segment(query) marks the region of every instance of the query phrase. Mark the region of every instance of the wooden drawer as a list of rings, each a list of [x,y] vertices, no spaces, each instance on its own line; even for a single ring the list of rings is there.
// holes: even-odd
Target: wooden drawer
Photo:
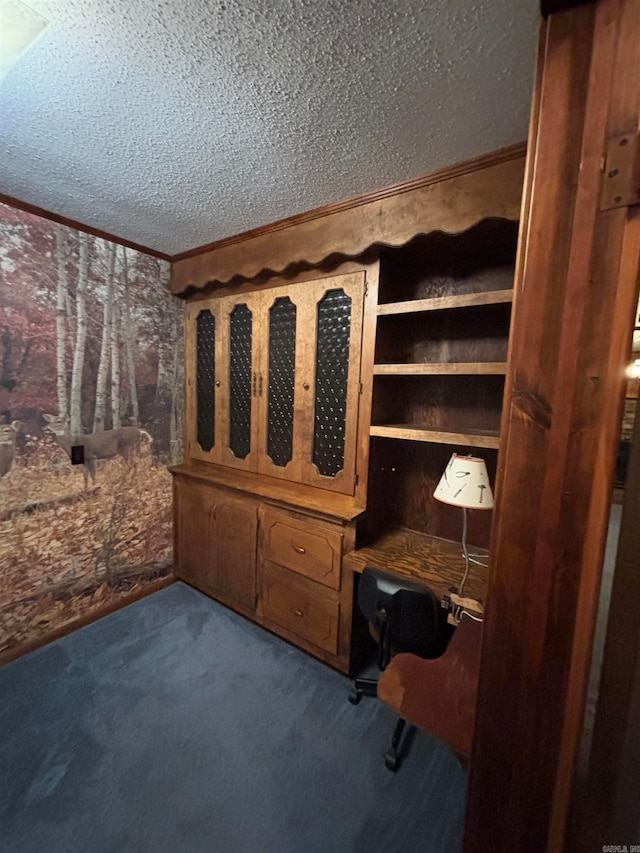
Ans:
[[[285,567],[336,590],[340,589],[342,542],[342,532],[339,527],[333,530],[282,513],[266,512],[264,522],[263,555],[264,559]]]
[[[331,654],[336,655],[338,650],[338,640],[340,605],[338,601],[334,600],[319,587],[313,588],[315,585],[276,565],[264,562],[261,574],[261,599],[260,604],[262,617]]]

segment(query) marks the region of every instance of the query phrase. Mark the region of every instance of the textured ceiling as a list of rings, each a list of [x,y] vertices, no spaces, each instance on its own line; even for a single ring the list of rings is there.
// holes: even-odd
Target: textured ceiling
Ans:
[[[33,9],[48,18],[51,25],[0,84],[0,192],[171,255],[290,215],[422,175],[428,171],[523,140],[526,136],[538,24],[538,0],[184,0],[26,0]]]

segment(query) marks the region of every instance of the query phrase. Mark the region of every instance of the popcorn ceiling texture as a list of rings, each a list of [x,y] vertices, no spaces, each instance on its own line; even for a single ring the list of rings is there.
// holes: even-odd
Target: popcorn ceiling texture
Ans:
[[[538,22],[538,0],[222,0],[29,0],[29,5],[52,23],[42,37],[21,59],[0,86],[0,192],[170,255],[332,202],[376,189],[526,139]]]

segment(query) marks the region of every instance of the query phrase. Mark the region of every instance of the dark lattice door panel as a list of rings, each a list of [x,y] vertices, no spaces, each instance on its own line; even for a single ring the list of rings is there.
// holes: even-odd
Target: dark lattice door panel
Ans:
[[[204,452],[212,451],[215,441],[215,357],[215,318],[209,309],[199,312],[196,323],[196,399],[197,415],[196,419],[197,441]]]
[[[276,466],[284,467],[291,461],[293,454],[293,431],[297,309],[288,296],[276,299],[269,312],[268,402],[267,421],[267,454]]]
[[[346,419],[352,299],[341,289],[329,290],[317,304],[317,331],[315,409],[312,460],[322,476],[334,477],[344,468]]]
[[[251,386],[253,335],[253,318],[252,313],[246,304],[237,304],[230,313],[229,418],[229,446],[235,457],[245,459],[251,451],[252,413],[252,384]]]

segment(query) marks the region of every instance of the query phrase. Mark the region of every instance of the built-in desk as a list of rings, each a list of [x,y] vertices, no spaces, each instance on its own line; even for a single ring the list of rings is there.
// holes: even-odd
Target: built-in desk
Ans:
[[[452,587],[459,587],[464,573],[464,560],[461,543],[416,532],[408,529],[400,528],[385,533],[370,545],[347,553],[343,558],[343,566],[351,571],[360,572],[368,565],[426,583],[439,598]],[[464,596],[481,601],[485,598],[488,569],[470,562],[470,570],[464,589]],[[471,546],[470,553],[478,555],[484,562],[488,562],[488,551]]]

